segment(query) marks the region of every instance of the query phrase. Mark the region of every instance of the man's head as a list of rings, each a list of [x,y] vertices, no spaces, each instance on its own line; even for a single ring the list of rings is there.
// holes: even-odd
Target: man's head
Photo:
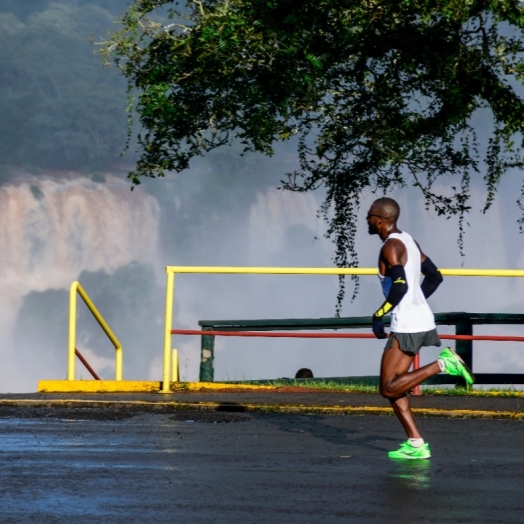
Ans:
[[[367,216],[368,230],[369,234],[379,234],[382,232],[389,232],[396,229],[396,223],[400,213],[400,208],[397,202],[390,198],[384,197],[376,200],[372,203]]]
[[[295,378],[314,378],[312,371],[308,368],[300,368],[297,372],[295,376]]]

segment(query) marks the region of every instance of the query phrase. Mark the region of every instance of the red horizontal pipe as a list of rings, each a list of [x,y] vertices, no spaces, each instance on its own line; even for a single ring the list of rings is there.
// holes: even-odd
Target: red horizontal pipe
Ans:
[[[439,335],[439,338],[443,339],[456,340],[464,340],[493,341],[521,342],[524,342],[524,337],[506,336],[479,335],[478,335]]]
[[[254,332],[250,331],[219,331],[203,330],[189,330],[176,329],[171,330],[171,334],[194,335],[207,335],[230,336],[261,337],[277,337],[300,338],[375,338],[374,334],[358,334],[352,333],[340,334],[326,333],[280,332],[258,331]]]
[[[375,339],[374,335],[370,333],[307,333],[301,332],[295,333],[289,332],[249,331],[193,330],[173,329],[170,334],[190,335],[227,336],[259,337],[302,338],[335,338],[358,339]],[[503,341],[524,342],[524,337],[500,336],[478,335],[439,335],[440,339],[453,340],[467,340],[490,341]]]

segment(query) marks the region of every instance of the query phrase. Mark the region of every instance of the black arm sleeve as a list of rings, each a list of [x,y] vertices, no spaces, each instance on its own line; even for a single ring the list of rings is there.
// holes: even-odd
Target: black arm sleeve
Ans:
[[[382,317],[392,309],[398,305],[408,290],[405,271],[403,265],[394,265],[389,270],[389,275],[393,282],[385,302],[374,314],[375,317]]]
[[[426,299],[427,298],[432,295],[437,288],[442,283],[443,279],[442,275],[432,261],[427,257],[421,265],[421,271],[424,276],[424,279],[421,285],[421,289]]]

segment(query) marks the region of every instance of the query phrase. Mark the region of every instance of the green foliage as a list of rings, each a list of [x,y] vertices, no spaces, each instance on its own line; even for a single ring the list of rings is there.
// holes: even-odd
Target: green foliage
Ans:
[[[112,26],[114,15],[99,6],[77,2],[4,2],[0,3],[0,110],[0,155],[4,163],[55,168],[105,167],[119,159],[126,140],[126,113],[125,84],[115,71],[104,70],[90,43],[90,34],[103,35]]]
[[[336,243],[334,262],[339,266],[357,265],[355,247],[356,215],[363,192],[375,191],[386,192],[409,183],[419,186],[427,205],[443,216],[458,215],[462,235],[464,215],[469,211],[470,184],[473,177],[483,179],[486,190],[485,211],[492,205],[499,181],[510,168],[523,166],[521,152],[524,105],[520,92],[524,76],[524,6],[515,0],[480,1],[306,0],[299,5],[289,0],[189,0],[184,8],[168,0],[136,0],[122,19],[122,28],[111,35],[102,48],[104,60],[118,64],[136,98],[136,108],[144,131],[138,138],[142,155],[130,177],[135,184],[143,177],[184,170],[193,158],[238,139],[247,151],[258,151],[271,156],[275,142],[297,137],[300,168],[289,174],[282,187],[295,191],[308,191],[324,186],[327,195],[320,211],[329,224],[327,235]],[[484,115],[487,129],[480,135],[473,127],[473,117]],[[159,8],[168,15],[159,19]]]

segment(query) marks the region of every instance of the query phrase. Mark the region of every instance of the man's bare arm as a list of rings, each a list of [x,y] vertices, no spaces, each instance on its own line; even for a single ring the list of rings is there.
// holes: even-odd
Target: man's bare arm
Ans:
[[[421,259],[421,271],[424,276],[424,279],[421,285],[421,289],[426,299],[433,294],[442,282],[443,280],[442,274],[431,260],[430,258],[425,255]]]

